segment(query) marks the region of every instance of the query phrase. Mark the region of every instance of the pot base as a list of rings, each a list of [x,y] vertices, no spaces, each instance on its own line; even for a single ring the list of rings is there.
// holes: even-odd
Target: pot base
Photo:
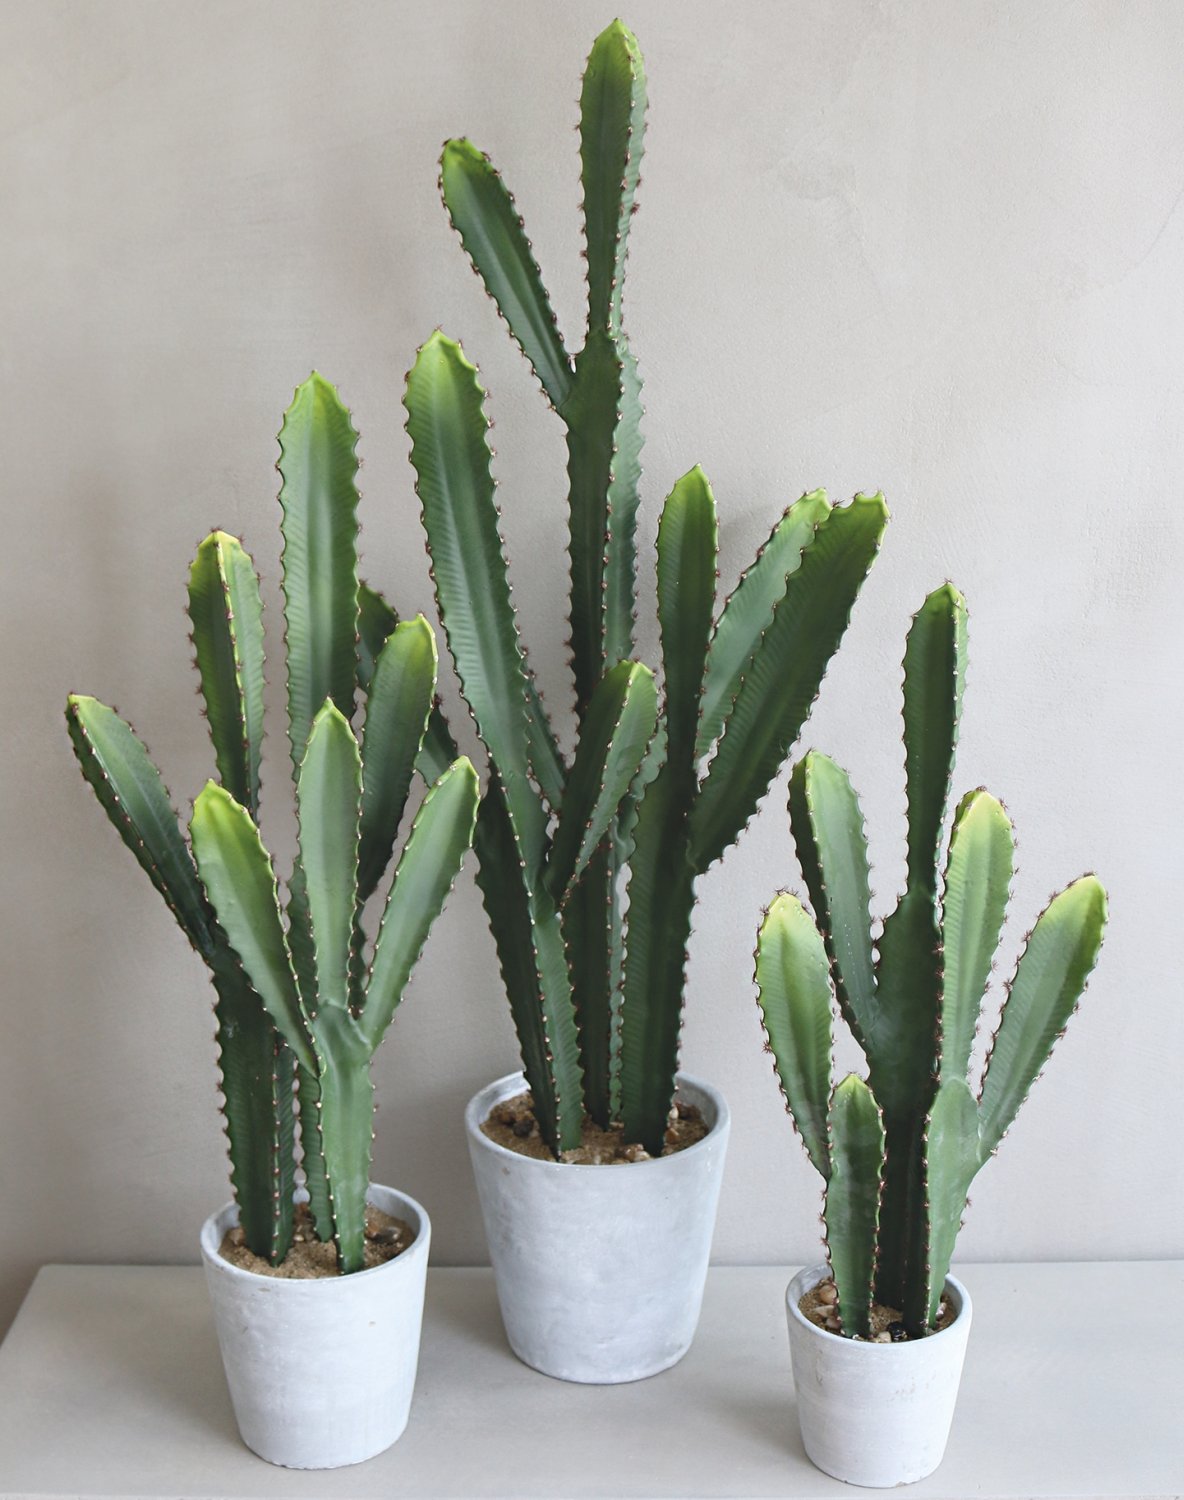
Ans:
[[[969,1293],[955,1277],[947,1277],[945,1291],[956,1312],[949,1326],[923,1339],[885,1344],[854,1341],[817,1328],[799,1309],[800,1298],[831,1273],[826,1265],[800,1271],[786,1290],[786,1309],[799,1420],[805,1451],[818,1469],[850,1484],[883,1489],[919,1480],[936,1470],[943,1457],[953,1415],[972,1315]]]
[[[497,1081],[473,1097],[466,1111],[466,1129],[509,1347],[525,1365],[554,1378],[585,1384],[621,1384],[649,1378],[676,1364],[689,1349],[698,1322],[729,1129],[727,1104],[714,1088],[684,1076],[678,1081],[682,1097],[699,1108],[710,1129],[703,1140],[671,1155],[618,1165],[565,1163],[527,1157],[496,1144],[480,1127],[493,1108],[526,1089],[521,1073]]]
[[[201,1249],[224,1367],[240,1435],[247,1447],[270,1464],[293,1469],[330,1469],[362,1462],[390,1448],[406,1428],[416,1376],[431,1224],[419,1203],[394,1190],[373,1185],[368,1196],[373,1206],[412,1225],[415,1241],[395,1259],[348,1276],[285,1280],[244,1270],[225,1261],[218,1251],[225,1233],[237,1223],[237,1208],[232,1203],[206,1221],[201,1234]]]

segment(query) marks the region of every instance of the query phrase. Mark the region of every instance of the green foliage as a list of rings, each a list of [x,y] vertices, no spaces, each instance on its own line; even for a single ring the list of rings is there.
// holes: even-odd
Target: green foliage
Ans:
[[[423,617],[399,625],[381,597],[357,582],[356,433],[333,387],[315,374],[299,388],[280,433],[290,737],[301,844],[284,913],[274,869],[258,832],[263,706],[263,629],[259,585],[251,560],[237,539],[216,531],[200,545],[190,573],[189,614],[218,775],[196,799],[187,843],[159,774],[133,731],[114,711],[85,695],[68,698],[67,725],[82,770],[109,816],[212,973],[233,1186],[247,1243],[256,1254],[278,1264],[290,1246],[296,1173],[293,1085],[298,1078],[303,1168],[319,1235],[335,1240],[343,1273],[361,1268],[372,1123],[370,1064],[472,838],[478,794],[474,768],[456,754],[434,704],[437,647]],[[390,864],[416,761],[431,769],[433,755],[451,748],[414,821],[389,892],[370,973],[365,974],[363,908]],[[349,723],[358,687],[367,700],[362,745]]]
[[[658,537],[658,592],[664,674],[660,702],[651,672],[634,660],[642,392],[621,312],[626,256],[643,148],[647,80],[637,38],[616,21],[595,40],[584,76],[579,127],[588,290],[587,332],[578,354],[566,347],[514,199],[490,159],[466,138],[447,142],[441,161],[441,195],[461,242],[564,427],[567,439],[571,663],[579,736],[570,768],[560,753],[519,639],[495,499],[482,386],[459,345],[438,332],[425,343],[406,382],[407,423],[440,614],[463,691],[491,761],[475,839],[482,889],[542,1134],[557,1156],[578,1142],[585,1112],[600,1124],[622,1119],[630,1138],[660,1153],[674,1093],[695,879],[738,837],[798,734],[879,544],[887,514],[879,496],[834,511],[820,490],[787,509],[729,601],[716,600],[716,509],[706,477],[697,467],[678,482],[665,505]],[[363,619],[363,658],[375,656],[374,636]]]
[[[908,883],[875,948],[870,930],[868,864],[862,814],[845,772],[813,751],[792,770],[789,801],[790,823],[815,920],[786,892],[769,907],[759,934],[755,972],[765,1029],[785,1098],[814,1163],[827,1182],[826,1229],[844,1333],[865,1336],[870,1298],[900,1309],[910,1334],[933,1327],[971,1181],[998,1146],[1075,1008],[1100,950],[1106,919],[1106,894],[1094,875],[1084,875],[1055,897],[1036,923],[1016,968],[976,1097],[969,1079],[973,1041],[1003,922],[1013,869],[1013,832],[1003,806],[980,787],[958,804],[941,879],[941,854],[965,674],[967,615],[963,598],[948,584],[930,595],[912,621],[905,658],[904,711],[908,816]],[[869,1079],[847,1078],[834,1092],[823,1142],[822,1117],[832,1041],[829,996],[832,983],[842,1014],[865,1055]]]

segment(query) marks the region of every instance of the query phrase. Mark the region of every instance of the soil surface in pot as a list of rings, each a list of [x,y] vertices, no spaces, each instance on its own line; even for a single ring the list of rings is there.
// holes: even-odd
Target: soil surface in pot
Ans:
[[[526,1092],[495,1105],[481,1127],[483,1132],[498,1144],[525,1156],[551,1161],[555,1159],[541,1137],[533,1112],[531,1094]],[[580,1146],[562,1153],[563,1162],[586,1165],[625,1164],[652,1159],[639,1144],[627,1142],[620,1125],[605,1130],[585,1116]],[[674,1154],[696,1143],[708,1134],[709,1128],[697,1106],[677,1101],[667,1131],[663,1156]]]
[[[284,1279],[314,1279],[338,1276],[338,1257],[333,1242],[321,1243],[317,1238],[311,1214],[305,1204],[299,1204],[295,1211],[293,1243],[285,1259],[275,1267],[256,1255],[244,1243],[242,1230],[236,1227],[227,1232],[220,1247],[221,1257],[238,1268],[263,1275]],[[368,1270],[392,1260],[413,1243],[416,1234],[406,1222],[368,1205],[366,1211],[364,1269]]]
[[[833,1280],[827,1278],[805,1294],[799,1301],[799,1309],[808,1320],[824,1331],[840,1335],[840,1325],[837,1313],[837,1290]],[[871,1336],[868,1341],[857,1337],[852,1341],[885,1343],[911,1341],[903,1325],[901,1310],[873,1302],[871,1314]],[[940,1331],[953,1321],[954,1310],[949,1297],[943,1295],[936,1327],[931,1332]]]

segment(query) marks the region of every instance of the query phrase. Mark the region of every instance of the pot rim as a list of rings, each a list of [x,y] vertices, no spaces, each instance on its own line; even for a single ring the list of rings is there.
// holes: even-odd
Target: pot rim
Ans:
[[[963,1283],[952,1274],[947,1274],[943,1289],[955,1301],[955,1315],[947,1326],[922,1339],[912,1339],[893,1344],[883,1345],[864,1340],[839,1337],[817,1326],[800,1311],[799,1299],[832,1274],[831,1267],[825,1261],[799,1270],[788,1283],[785,1294],[787,1310],[792,1321],[809,1336],[825,1340],[836,1345],[836,1351],[852,1351],[848,1358],[885,1358],[883,1351],[889,1349],[895,1351],[891,1357],[898,1359],[922,1358],[921,1351],[932,1345],[933,1341],[966,1325],[972,1313],[972,1305],[969,1293]]]
[[[493,1140],[481,1128],[485,1116],[481,1116],[479,1103],[484,1095],[495,1094],[494,1104],[529,1087],[524,1072],[518,1069],[479,1088],[466,1105],[464,1116],[466,1132],[481,1148],[530,1167],[566,1173],[601,1172],[607,1164],[569,1162],[533,1157],[512,1150]],[[715,1119],[702,1139],[669,1156],[651,1157],[627,1164],[636,1170],[661,1168],[666,1164],[691,1158],[722,1132],[726,1132],[730,1125],[730,1110],[724,1096],[715,1086],[700,1078],[680,1070],[676,1075],[676,1083],[689,1085],[707,1097],[715,1111]]]
[[[221,1235],[216,1231],[219,1223],[228,1212],[237,1224],[239,1204],[233,1199],[208,1216],[202,1225],[199,1236],[201,1258],[205,1266],[220,1276],[278,1287],[301,1289],[299,1295],[309,1295],[306,1289],[338,1287],[392,1271],[405,1264],[409,1265],[425,1254],[430,1237],[430,1219],[422,1205],[408,1194],[380,1183],[371,1183],[367,1193],[367,1202],[376,1189],[390,1194],[419,1218],[414,1239],[404,1251],[385,1263],[343,1276],[288,1278],[269,1276],[232,1264],[220,1255]],[[297,1204],[309,1201],[306,1188],[295,1190],[294,1200]],[[328,1295],[318,1290],[311,1295]]]

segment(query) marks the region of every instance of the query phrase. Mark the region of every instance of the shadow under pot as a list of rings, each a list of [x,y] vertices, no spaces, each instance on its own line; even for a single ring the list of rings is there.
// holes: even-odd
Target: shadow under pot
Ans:
[[[678,1100],[697,1107],[709,1131],[700,1141],[668,1156],[620,1164],[586,1165],[528,1157],[496,1143],[481,1128],[493,1108],[527,1090],[523,1074],[502,1077],[476,1094],[466,1109],[465,1124],[504,1326],[512,1350],[523,1362],[545,1374],[573,1382],[609,1384],[639,1380],[673,1366],[689,1349],[698,1323],[730,1126],[729,1110],[720,1092],[685,1074],[678,1077]]]
[[[237,1424],[244,1443],[271,1464],[298,1469],[329,1469],[359,1463],[384,1451],[400,1437],[407,1423],[416,1376],[430,1240],[430,1222],[424,1209],[413,1199],[390,1188],[372,1184],[367,1196],[369,1204],[409,1224],[415,1240],[393,1260],[348,1276],[285,1280],[233,1266],[219,1254],[223,1237],[239,1223],[237,1205],[229,1204],[204,1222],[200,1244],[222,1358]]]
[[[955,1407],[972,1316],[970,1295],[956,1277],[947,1277],[945,1291],[954,1311],[953,1321],[925,1338],[885,1344],[849,1339],[821,1329],[802,1313],[799,1304],[803,1296],[831,1275],[828,1265],[817,1265],[800,1271],[787,1288],[786,1305],[792,1366],[803,1445],[812,1462],[824,1472],[852,1484],[870,1487],[890,1487],[919,1480],[937,1469],[943,1457]]]

